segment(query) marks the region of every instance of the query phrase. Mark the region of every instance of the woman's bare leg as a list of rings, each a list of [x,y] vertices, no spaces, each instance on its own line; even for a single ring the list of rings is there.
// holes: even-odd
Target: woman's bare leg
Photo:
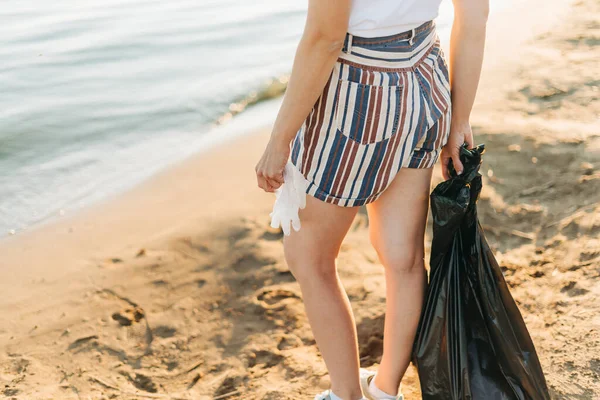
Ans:
[[[426,222],[432,169],[414,169],[402,168],[390,185],[378,199],[367,206],[371,241],[385,269],[386,287],[386,311],[384,333],[384,349],[380,366],[375,379],[375,385],[388,394],[396,395],[403,376],[410,362],[412,347],[422,307],[426,278],[424,267],[424,234]]]
[[[290,269],[300,285],[307,315],[317,344],[324,359],[330,375],[332,391],[344,400],[359,400],[362,396],[359,379],[359,361],[356,328],[349,301],[337,274],[335,263],[341,244],[358,210],[357,206],[349,208],[326,203],[307,195],[306,208],[300,211],[301,229],[297,232],[293,231],[289,236],[284,237],[284,248],[286,260]]]

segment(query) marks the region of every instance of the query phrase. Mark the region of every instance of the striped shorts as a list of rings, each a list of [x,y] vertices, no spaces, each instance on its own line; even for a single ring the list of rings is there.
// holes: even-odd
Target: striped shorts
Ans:
[[[347,34],[344,45],[324,90],[292,142],[290,160],[308,181],[307,193],[326,202],[343,206],[360,206],[376,200],[390,184],[400,168],[430,168],[435,164],[443,147],[447,141],[450,129],[451,105],[448,70],[433,21],[429,21],[410,31],[386,37],[364,38]]]

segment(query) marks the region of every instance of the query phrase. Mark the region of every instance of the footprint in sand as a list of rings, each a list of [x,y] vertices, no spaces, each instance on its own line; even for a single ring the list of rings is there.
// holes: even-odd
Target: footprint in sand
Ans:
[[[579,256],[580,261],[589,261],[598,258],[600,255],[600,251],[586,250],[582,252],[581,251],[580,258]]]
[[[120,371],[120,374],[127,378],[136,388],[150,393],[157,393],[157,387],[151,378],[145,375],[136,373],[133,377],[127,372],[123,371]]]
[[[24,358],[19,354],[8,354],[11,359],[11,372],[17,375],[26,373],[28,368],[29,367],[31,363],[28,359]]]
[[[137,388],[144,391],[152,393],[156,393],[157,392],[157,388],[155,383],[154,383],[150,377],[140,374],[135,374],[135,376],[132,380],[133,385]]]
[[[264,266],[270,265],[276,263],[276,260],[270,258],[266,258],[256,255],[252,253],[247,253],[249,254],[244,254],[240,257],[233,263],[232,268],[237,272],[252,272]]]
[[[2,393],[2,394],[8,398],[8,397],[15,396],[19,394],[19,390],[15,388],[5,387],[5,388]]]
[[[270,368],[282,362],[284,358],[284,356],[278,353],[273,352],[268,350],[258,350],[247,354],[248,368],[251,368],[255,366],[262,366],[263,369]]]
[[[272,310],[280,310],[286,307],[288,304],[295,303],[300,300],[300,296],[294,292],[289,290],[278,288],[267,288],[265,289],[261,289],[256,298],[259,304],[263,309]]]
[[[169,285],[170,284],[166,281],[162,279],[158,279],[151,282],[152,284],[153,285],[157,287],[165,287]]]
[[[265,230],[261,236],[260,238],[267,241],[278,241],[282,239],[283,237],[283,231],[279,228],[270,228],[269,226],[269,229]]]
[[[359,346],[359,354],[362,367],[367,367],[379,362],[383,351],[384,314],[378,314],[380,315],[375,315],[364,317],[358,322],[357,327]]]
[[[302,346],[302,340],[298,337],[294,335],[290,334],[286,334],[288,335],[282,335],[279,339],[278,345],[277,346],[278,350],[283,350],[295,348]]]
[[[10,365],[5,365],[6,369],[2,372],[6,374],[2,377],[7,379],[5,384],[3,384],[3,388],[0,393],[8,398],[16,396],[21,392],[15,386],[22,381],[28,373],[28,369],[31,363],[28,359],[23,358],[20,354],[16,354],[6,353],[11,360]]]
[[[80,338],[79,338],[73,342],[68,346],[68,350],[73,350],[81,348],[84,345],[91,341],[95,341],[99,338],[98,335],[92,335]]]
[[[112,314],[112,319],[118,322],[122,326],[131,326],[134,322],[138,322],[144,318],[144,312],[141,308],[135,307],[137,308],[129,308],[124,310],[120,312],[116,312]]]
[[[575,281],[571,281],[565,285],[561,290],[562,293],[567,293],[568,296],[572,297],[584,295],[590,291],[586,289],[579,287]]]
[[[546,275],[545,271],[541,270],[536,270],[532,272],[529,275],[534,278],[540,278],[545,276]]]
[[[152,330],[153,335],[159,337],[164,338],[168,338],[173,337],[177,333],[177,329],[173,327],[164,325],[159,325],[161,326],[158,326]]]
[[[244,386],[243,383],[247,378],[240,376],[227,376],[223,381],[217,389],[214,394],[215,398],[219,397],[222,398],[229,394],[233,394],[237,393],[240,388]]]

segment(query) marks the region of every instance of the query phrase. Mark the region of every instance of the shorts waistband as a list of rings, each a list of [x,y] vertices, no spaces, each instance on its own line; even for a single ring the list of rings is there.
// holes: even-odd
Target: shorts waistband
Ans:
[[[392,35],[379,37],[362,37],[353,35],[349,33],[346,33],[343,46],[342,51],[348,53],[353,45],[364,47],[366,47],[402,41],[409,41],[411,45],[420,37],[425,37],[435,29],[435,22],[432,20],[424,23],[413,29]]]
[[[347,33],[338,59],[346,62],[375,67],[396,69],[401,68],[412,68],[430,52],[439,40],[436,30],[436,23],[432,20],[426,22],[411,30],[387,36],[368,38],[356,36]]]

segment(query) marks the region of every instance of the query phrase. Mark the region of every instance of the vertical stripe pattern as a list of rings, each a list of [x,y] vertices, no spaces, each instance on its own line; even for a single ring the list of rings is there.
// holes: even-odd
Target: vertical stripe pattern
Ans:
[[[434,23],[430,21],[417,28],[415,36],[409,41],[406,33],[378,38],[353,37],[350,48],[345,46],[322,93],[292,142],[291,161],[309,182],[307,193],[324,201],[342,206],[359,206],[376,200],[389,185],[400,168],[428,168],[434,165],[449,135],[451,115],[451,103],[448,70],[439,42]]]

